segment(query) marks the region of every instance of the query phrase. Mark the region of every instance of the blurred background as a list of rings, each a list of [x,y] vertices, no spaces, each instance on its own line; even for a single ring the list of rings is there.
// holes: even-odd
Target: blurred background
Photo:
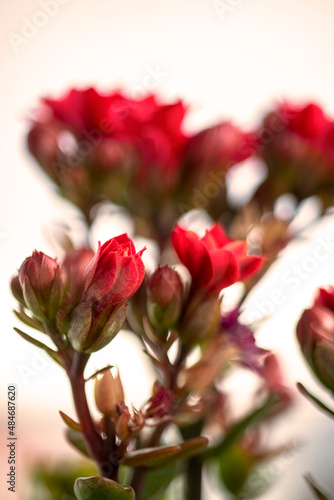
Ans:
[[[331,63],[334,44],[334,6],[332,0],[171,0],[167,2],[152,0],[0,0],[1,23],[1,169],[0,222],[2,327],[1,372],[1,433],[0,466],[2,474],[7,473],[6,428],[7,384],[17,385],[18,489],[15,498],[25,498],[29,471],[35,463],[51,464],[67,457],[76,457],[63,438],[63,426],[57,410],[74,415],[68,384],[60,369],[36,349],[19,338],[11,329],[18,323],[11,311],[15,304],[9,292],[8,281],[23,261],[35,248],[55,257],[59,249],[53,235],[57,227],[68,224],[75,238],[79,242],[80,222],[75,209],[56,197],[51,182],[44,178],[26,151],[25,140],[28,119],[41,96],[60,97],[67,88],[93,85],[102,91],[120,87],[133,98],[157,91],[165,101],[183,98],[190,106],[185,128],[195,130],[225,118],[248,127],[258,124],[263,114],[272,104],[285,98],[298,102],[313,100],[323,106],[329,115],[334,116],[334,71]],[[328,251],[328,257],[312,269],[305,264],[319,242],[333,237],[334,218],[330,214],[304,234],[304,240],[288,247],[265,280],[249,298],[249,319],[270,313],[270,317],[261,327],[257,336],[260,346],[274,349],[280,354],[289,384],[301,381],[323,400],[329,402],[327,395],[314,380],[300,355],[295,341],[294,326],[302,310],[311,303],[317,286],[334,283],[334,249]],[[334,490],[332,467],[334,459],[332,423],[298,395],[295,407],[277,429],[274,440],[292,441],[297,445],[293,452],[274,460],[268,467],[268,476],[276,483],[262,498],[266,500],[308,500],[312,497],[301,475],[310,472],[330,490]],[[91,371],[108,363],[118,364],[126,390],[127,401],[139,406],[147,396],[152,377],[135,342],[126,334],[118,336],[106,349],[95,355]],[[109,238],[128,229],[116,220],[108,220],[108,226],[94,228],[93,240]],[[281,278],[294,271],[293,265],[305,262],[303,278],[292,283]],[[207,477],[208,499],[221,498]],[[285,299],[278,304],[269,298],[277,288]],[[2,479],[1,498],[13,498]],[[239,390],[242,398],[243,383],[241,379]]]

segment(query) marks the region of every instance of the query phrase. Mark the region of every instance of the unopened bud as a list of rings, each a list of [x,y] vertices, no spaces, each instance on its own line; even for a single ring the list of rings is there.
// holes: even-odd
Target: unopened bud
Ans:
[[[126,413],[122,413],[117,420],[115,427],[115,431],[118,438],[123,441],[124,440],[128,438],[131,432],[128,421],[129,421],[129,417]]]
[[[220,317],[220,301],[215,293],[210,297],[206,298],[199,302],[190,304],[187,311],[182,320],[182,323],[179,332],[182,342],[188,345],[195,345],[210,337],[213,332],[217,329]]]
[[[95,385],[95,399],[96,405],[99,410],[102,414],[107,415],[115,413],[116,409],[116,405],[124,401],[124,393],[122,383],[118,373],[115,377],[112,374],[111,370],[108,369],[103,372],[102,376],[96,378]]]
[[[25,301],[24,300],[23,291],[19,280],[19,276],[15,276],[11,281],[11,287],[12,293],[16,300],[24,307],[26,307]]]
[[[26,259],[19,270],[18,279],[21,287],[25,305],[38,319],[42,320],[55,318],[63,297],[63,288],[58,262],[41,252],[35,251],[32,256]],[[12,290],[15,286],[15,291],[20,295],[17,281],[15,278]]]
[[[314,373],[324,386],[334,392],[334,312],[328,308],[317,304],[312,308],[304,311],[297,326],[297,337],[303,353]]]
[[[174,326],[177,322],[181,314],[183,298],[183,286],[180,278],[177,272],[168,266],[160,267],[151,275],[148,281],[147,286],[148,301],[147,306],[149,318],[151,322],[155,327],[168,329]]]

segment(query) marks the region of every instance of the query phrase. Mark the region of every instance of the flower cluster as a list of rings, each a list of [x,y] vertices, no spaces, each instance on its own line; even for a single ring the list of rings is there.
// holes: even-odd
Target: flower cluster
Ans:
[[[314,103],[299,105],[284,103],[272,108],[258,128],[244,130],[227,119],[191,134],[184,126],[188,106],[181,100],[166,104],[153,95],[138,99],[130,98],[120,91],[102,94],[93,88],[72,89],[60,99],[44,98],[31,122],[27,140],[29,151],[58,189],[59,194],[79,208],[86,222],[87,238],[103,203],[117,204],[132,218],[134,235],[154,239],[157,264],[153,271],[146,270],[142,259],[145,248],[138,251],[126,233],[98,245],[96,252],[89,248],[71,248],[60,261],[36,251],[22,265],[10,285],[19,305],[16,315],[26,325],[48,335],[55,346],[55,350],[16,328],[24,339],[45,350],[66,372],[71,386],[77,421],[61,412],[70,443],[95,461],[100,476],[77,480],[74,490],[78,500],[109,498],[134,500],[160,498],[177,474],[187,474],[185,498],[200,500],[202,464],[214,464],[224,487],[235,496],[254,497],[247,490],[248,479],[260,461],[275,456],[283,449],[268,449],[263,442],[264,431],[292,404],[292,392],[287,388],[277,356],[257,345],[254,325],[243,323],[241,316],[248,294],[294,235],[292,222],[300,201],[315,193],[321,199],[324,207],[329,206],[334,186],[334,122]],[[90,357],[111,342],[123,327],[136,336],[155,374],[153,390],[136,409],[127,403],[120,375],[114,366],[109,365],[86,377]],[[330,390],[334,391],[333,344],[334,316],[334,288],[320,291],[312,308],[304,312],[297,327],[298,339],[304,355],[318,379]],[[248,413],[236,420],[233,409],[233,395],[224,383],[228,374],[241,369],[251,374],[257,385],[250,397]],[[249,188],[241,207],[233,187],[242,174],[260,163],[267,165],[267,175]],[[211,222],[202,235],[192,231],[181,215],[193,208],[203,208]],[[89,380],[95,380],[94,394],[98,417],[91,412],[86,392]],[[240,293],[231,309],[227,305],[228,288],[237,283]],[[282,214],[282,194],[291,194],[295,204]],[[131,488],[120,485],[120,466],[129,468],[125,476]],[[164,431],[169,427],[175,429],[174,436]]]
[[[92,352],[100,349],[110,342],[122,327],[125,320],[126,301],[136,292],[143,280],[145,271],[141,257],[143,250],[136,253],[134,243],[124,234],[99,245],[96,253],[85,248],[68,252],[61,264],[41,252],[35,252],[23,262],[17,276],[12,279],[12,290],[22,307],[32,314],[32,325],[37,320],[41,329],[48,333],[50,329],[55,329],[52,338],[58,348],[63,342],[63,336],[76,351]]]

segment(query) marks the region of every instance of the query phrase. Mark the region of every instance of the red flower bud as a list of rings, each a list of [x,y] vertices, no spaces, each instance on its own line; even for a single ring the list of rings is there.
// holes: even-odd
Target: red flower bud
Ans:
[[[68,334],[72,346],[79,351],[93,352],[100,349],[109,343],[122,327],[125,319],[126,306],[125,301],[131,297],[138,289],[144,278],[145,270],[141,257],[144,249],[136,253],[134,245],[127,235],[123,234],[106,242],[101,248],[100,243],[96,253],[84,271],[81,283],[81,295],[80,302],[71,315]]]
[[[63,297],[63,287],[60,272],[59,265],[57,261],[40,252],[35,251],[32,256],[26,259],[19,270],[18,279],[21,287],[25,305],[33,314],[38,319],[43,320],[55,318]],[[15,278],[14,285],[16,292],[18,289],[18,283]]]
[[[147,283],[147,287],[148,301],[147,305],[149,318],[154,326],[168,329],[175,325],[179,318],[181,313],[183,298],[183,286],[180,278],[177,272],[168,266],[159,267],[150,277]]]
[[[334,392],[334,315],[333,302],[334,290],[332,286],[328,291],[321,289],[315,303],[312,308],[304,311],[297,325],[297,336],[300,346],[305,357],[314,373],[324,386]]]

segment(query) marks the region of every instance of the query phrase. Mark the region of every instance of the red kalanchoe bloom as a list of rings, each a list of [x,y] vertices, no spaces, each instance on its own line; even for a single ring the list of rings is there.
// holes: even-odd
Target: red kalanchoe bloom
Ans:
[[[101,94],[93,88],[82,90],[73,89],[64,97],[60,99],[43,99],[42,121],[33,125],[28,138],[28,144],[33,155],[40,161],[42,153],[46,157],[44,142],[43,121],[53,137],[58,136],[55,141],[48,141],[55,146],[61,131],[71,132],[77,140],[80,150],[80,143],[84,140],[88,155],[92,155],[91,159],[100,157],[103,150],[103,165],[104,169],[110,156],[110,168],[121,160],[127,146],[131,147],[141,167],[148,167],[155,166],[168,169],[173,168],[180,162],[187,140],[181,129],[182,122],[186,111],[185,107],[181,101],[168,105],[160,104],[154,95],[137,100],[126,97],[120,92],[113,92],[109,94]],[[55,159],[53,153],[48,151],[49,158]],[[38,141],[40,136],[43,141]]]
[[[187,153],[191,163],[202,165],[208,165],[211,167],[218,167],[226,170],[235,164],[240,162],[250,157],[256,151],[256,142],[255,135],[251,133],[245,132],[230,122],[223,122],[214,126],[204,130],[195,135],[190,139]]]
[[[68,336],[73,347],[79,351],[92,352],[106,346],[118,332],[123,325],[125,318],[126,302],[138,289],[144,279],[145,269],[141,257],[144,249],[137,253],[132,241],[127,235],[123,234],[108,241],[102,245],[99,244],[97,251],[83,273],[81,284],[81,294],[79,302],[71,315]]]
[[[334,392],[334,287],[330,287],[326,290],[320,289],[317,297],[312,307],[304,311],[297,325],[297,337],[302,351],[306,359],[317,378],[329,389]]]
[[[298,167],[304,169],[311,165],[316,165],[325,170],[334,169],[334,122],[330,120],[319,106],[313,103],[309,103],[304,106],[298,106],[288,103],[284,103],[271,112],[265,117],[262,128],[260,132],[260,148],[263,152],[265,158],[269,165],[279,164]]]
[[[145,273],[145,269],[141,257],[144,249],[137,253],[134,244],[127,234],[123,234],[105,242],[101,247],[100,244],[96,253],[84,272],[82,284],[84,296],[88,300],[96,301],[107,300],[109,304],[117,304],[126,300],[134,294],[142,283]]]
[[[201,239],[196,233],[184,229],[178,226],[173,230],[172,237],[172,244],[180,260],[190,272],[192,279],[192,287],[198,289],[205,288],[209,291],[214,291],[218,292],[222,289],[227,287],[239,280],[243,280],[257,272],[263,263],[263,258],[255,256],[251,256],[247,255],[247,243],[243,241],[233,241],[228,238],[223,228],[219,224],[214,224]]]

